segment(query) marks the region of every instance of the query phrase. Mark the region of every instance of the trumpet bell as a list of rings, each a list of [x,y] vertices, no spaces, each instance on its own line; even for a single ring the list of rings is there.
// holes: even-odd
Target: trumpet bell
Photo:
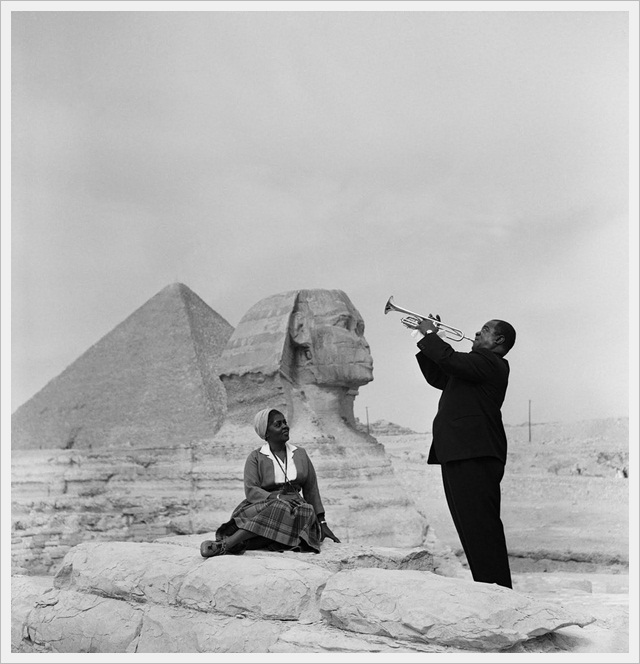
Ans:
[[[393,302],[393,296],[390,296],[385,306],[384,313],[387,314],[395,309]]]

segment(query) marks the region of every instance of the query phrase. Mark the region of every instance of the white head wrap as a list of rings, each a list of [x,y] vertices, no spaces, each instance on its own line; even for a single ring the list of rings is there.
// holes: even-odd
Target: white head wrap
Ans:
[[[266,440],[266,434],[268,426],[269,413],[277,409],[269,408],[265,408],[257,413],[254,418],[254,427],[256,432],[261,439]]]

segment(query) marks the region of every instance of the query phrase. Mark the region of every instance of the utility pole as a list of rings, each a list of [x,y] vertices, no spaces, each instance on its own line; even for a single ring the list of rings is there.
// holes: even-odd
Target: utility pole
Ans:
[[[369,434],[369,422],[368,407],[365,407],[366,412],[367,430],[367,434]]]
[[[529,442],[531,442],[531,401],[530,399],[528,403],[529,407],[528,425],[529,437]]]

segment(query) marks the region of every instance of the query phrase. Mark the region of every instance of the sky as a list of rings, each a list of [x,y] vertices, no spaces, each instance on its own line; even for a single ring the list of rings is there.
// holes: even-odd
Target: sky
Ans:
[[[131,11],[96,11],[103,3],[71,3],[75,11],[27,10],[31,3],[16,2],[10,17],[10,144],[9,201],[3,196],[3,264],[10,264],[10,291],[3,277],[3,317],[10,316],[10,378],[11,413],[150,298],[171,283],[183,282],[234,327],[253,304],[275,293],[306,288],[342,289],[361,313],[374,362],[374,381],[360,389],[354,412],[361,421],[388,420],[417,431],[430,431],[439,394],[425,383],[415,360],[416,345],[398,314],[383,315],[387,298],[416,313],[434,314],[470,335],[494,317],[512,322],[519,337],[508,357],[512,375],[502,415],[506,424],[534,423],[628,416],[637,358],[637,193],[628,153],[637,162],[636,118],[630,123],[629,80],[637,80],[637,65],[628,52],[637,35],[637,3],[562,3],[533,3],[541,10],[527,11],[524,3],[448,3],[395,3],[404,10],[366,11],[367,3],[313,3],[284,3],[289,10],[247,10],[253,3],[233,4],[233,11],[217,11],[207,3],[195,3],[198,11],[151,11],[155,3],[124,3]],[[462,352],[471,350],[467,341],[453,345]]]

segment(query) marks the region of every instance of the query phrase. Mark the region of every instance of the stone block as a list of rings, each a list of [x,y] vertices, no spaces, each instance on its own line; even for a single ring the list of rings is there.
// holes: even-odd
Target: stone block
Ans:
[[[125,652],[137,638],[142,625],[143,611],[133,604],[100,596],[54,589],[42,595],[25,621],[25,637],[36,646],[45,646],[51,651],[57,653],[90,653],[101,652],[106,653]]]
[[[54,580],[55,588],[73,590],[139,602],[154,602],[160,604],[173,603],[182,580],[192,566],[202,560],[197,549],[192,550],[181,547],[168,547],[160,544],[146,543],[114,542],[92,543],[86,542],[71,550],[64,559],[61,567]]]
[[[319,597],[331,572],[302,560],[272,556],[223,556],[207,559],[190,571],[185,578],[177,595],[177,601],[183,606],[206,612],[216,612],[234,616],[243,615],[270,620],[294,620],[309,622],[320,620]]]
[[[317,624],[310,625],[293,624],[291,628],[283,632],[275,645],[271,647],[270,652],[287,653],[332,653],[335,658],[335,653],[346,653],[353,656],[357,656],[366,653],[385,653],[389,655],[402,653],[441,652],[460,653],[462,650],[423,643],[403,641],[393,638],[368,635],[362,635],[345,631],[323,624]],[[378,661],[394,661],[382,659]],[[358,659],[354,661],[365,661]]]
[[[461,579],[442,577],[429,572],[407,570],[357,569],[339,572],[329,579],[323,592],[320,606],[322,615],[331,625],[357,633],[379,635],[476,651],[496,651],[505,650],[521,642],[570,625],[585,626],[596,620],[589,616],[571,615],[560,607],[548,604],[496,585],[471,582]]]
[[[23,652],[24,650],[22,642],[26,619],[40,596],[47,590],[51,588],[51,578],[46,578],[17,575],[11,577],[11,652]]]
[[[286,625],[241,617],[240,618],[203,613],[195,610],[162,608],[150,605],[146,609],[136,647],[138,653],[260,653],[271,652],[281,632],[286,629]]]

